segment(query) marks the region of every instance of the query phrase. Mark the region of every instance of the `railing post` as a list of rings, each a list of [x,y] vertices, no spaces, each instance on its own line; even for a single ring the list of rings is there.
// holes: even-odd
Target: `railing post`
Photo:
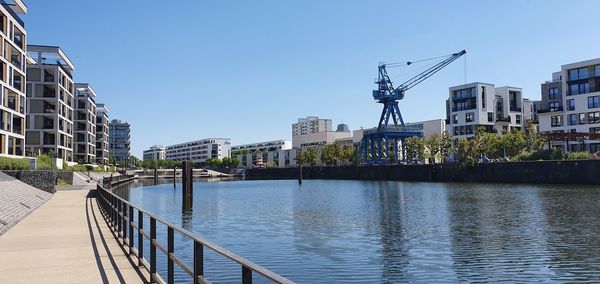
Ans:
[[[127,237],[128,226],[127,225],[127,214],[128,210],[127,209],[127,205],[125,202],[121,201],[122,207],[122,224],[123,238],[122,236],[123,241],[123,245],[125,245],[125,241]]]
[[[252,284],[252,271],[248,268],[247,267],[242,265],[242,284]]]
[[[156,219],[152,217],[150,217],[150,271],[151,281],[155,280],[156,278],[156,247],[154,243],[156,240]]]
[[[129,210],[128,216],[129,232],[129,254],[132,254],[132,250],[134,247],[134,228],[133,224],[134,218],[134,207],[130,205],[128,206]]]
[[[117,209],[116,213],[117,223],[117,242],[118,240],[118,239],[121,235],[121,227],[122,229],[121,220],[122,222],[121,215],[121,201],[118,199],[116,199],[116,205]]]
[[[203,266],[203,246],[200,242],[194,241],[194,282],[192,283],[196,283],[200,282],[198,281],[199,277],[204,275]]]
[[[167,283],[172,284],[174,284],[174,263],[172,259],[171,258],[174,253],[174,230],[173,228],[169,226],[168,229],[167,253],[168,275]]]
[[[142,266],[143,265],[142,260],[144,256],[143,254],[144,250],[143,236],[142,231],[144,227],[143,224],[143,212],[138,210],[138,266]]]

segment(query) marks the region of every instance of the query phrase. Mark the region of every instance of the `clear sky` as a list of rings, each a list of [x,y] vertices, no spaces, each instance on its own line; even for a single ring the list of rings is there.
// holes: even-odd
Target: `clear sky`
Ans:
[[[347,123],[351,129],[375,126],[382,108],[371,99],[379,61],[414,60],[444,55],[466,49],[467,80],[522,87],[526,98],[540,98],[540,84],[563,64],[600,57],[600,1],[525,1],[377,1],[323,0],[219,1],[181,0],[177,1],[133,0],[84,1],[80,0],[27,0],[29,14],[25,16],[29,44],[60,45],[75,64],[74,80],[92,84],[98,94],[97,101],[106,103],[110,109],[110,117],[129,121],[132,125],[132,154],[141,157],[142,150],[154,144],[165,145],[208,137],[231,137],[232,145],[278,139],[291,139],[291,125],[297,118],[312,115],[333,119],[334,123]],[[460,59],[407,93],[400,106],[406,122],[444,117],[448,87],[465,83],[464,60]],[[407,70],[393,69],[390,75],[400,83]]]

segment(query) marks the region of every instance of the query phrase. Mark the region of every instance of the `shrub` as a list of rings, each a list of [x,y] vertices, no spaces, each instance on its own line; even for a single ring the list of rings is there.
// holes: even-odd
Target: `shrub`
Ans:
[[[12,158],[4,157],[0,157],[0,169],[3,170],[28,170],[29,168],[29,160],[27,159]]]
[[[592,155],[590,153],[586,152],[568,152],[564,157],[564,159],[569,160],[582,160],[591,159],[592,157]]]
[[[560,160],[564,158],[564,153],[560,149],[555,148],[548,150],[542,150],[530,152],[523,152],[512,158],[513,161],[527,161],[550,160]]]
[[[52,163],[52,158],[48,155],[41,155],[37,158],[36,165],[36,169],[39,170],[48,170],[53,168]]]

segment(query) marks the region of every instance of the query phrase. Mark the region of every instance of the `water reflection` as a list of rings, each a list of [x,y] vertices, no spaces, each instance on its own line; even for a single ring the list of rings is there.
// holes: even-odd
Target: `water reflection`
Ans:
[[[244,257],[298,282],[311,283],[342,283],[350,281],[367,283],[428,282],[457,282],[594,281],[600,278],[600,189],[593,187],[571,186],[535,186],[488,184],[459,184],[351,181],[330,181],[306,180],[302,186],[295,181],[242,181],[199,183],[194,185],[194,211],[181,212],[181,186],[173,187],[171,183],[134,189],[145,184],[135,183],[119,191],[121,195],[151,211]],[[207,273],[218,281],[229,282],[237,280],[239,269],[215,255],[207,255]],[[176,248],[187,262],[191,261],[191,242]]]

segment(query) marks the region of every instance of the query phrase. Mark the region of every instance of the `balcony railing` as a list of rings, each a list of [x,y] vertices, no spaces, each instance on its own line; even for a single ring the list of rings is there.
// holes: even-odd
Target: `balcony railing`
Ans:
[[[511,112],[521,112],[522,110],[522,108],[518,107],[514,106],[516,107],[511,106],[510,109]]]
[[[13,9],[12,5],[3,0],[0,0],[0,5],[2,5],[17,22],[23,27],[25,27],[25,25],[23,21],[19,16],[19,15],[15,13],[12,9]]]
[[[550,108],[539,109],[538,108],[537,113],[544,113],[555,112],[559,112],[563,111],[563,107],[561,105],[560,107]]]
[[[502,115],[497,115],[496,117],[496,121],[501,122],[511,122],[511,118],[510,116],[506,117],[505,117]]]
[[[149,271],[151,282],[160,283],[175,283],[175,264],[191,277],[192,283],[209,283],[204,274],[205,256],[204,250],[208,249],[224,257],[229,261],[240,266],[241,282],[251,284],[253,273],[257,273],[273,283],[293,283],[293,282],[260,266],[242,258],[224,249],[209,241],[199,237],[184,229],[174,225],[131,204],[103,187],[108,187],[119,180],[107,178],[103,180],[103,185],[97,185],[97,201],[101,211],[110,229],[119,236],[118,241],[121,246],[128,248],[129,253],[137,257],[138,266]],[[175,241],[180,238],[175,238],[175,233],[193,242],[193,262],[191,267],[185,264],[175,252]],[[164,279],[165,275],[159,275],[157,271],[157,250],[166,255],[167,261],[167,269],[166,282]],[[157,238],[157,223],[166,226],[167,236],[167,244],[161,244]],[[148,260],[144,256],[144,239],[148,239],[150,252]],[[121,180],[131,179],[131,176],[122,176],[117,178]],[[149,224],[144,224],[146,218],[149,218]]]

